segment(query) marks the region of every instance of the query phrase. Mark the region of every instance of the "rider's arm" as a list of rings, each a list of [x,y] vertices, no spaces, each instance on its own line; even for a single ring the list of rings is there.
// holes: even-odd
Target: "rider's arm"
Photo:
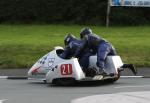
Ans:
[[[82,42],[75,52],[74,56],[76,57],[80,57],[79,56],[86,47],[88,43],[87,42],[88,38],[86,37],[85,36],[82,40]]]
[[[65,46],[64,52],[61,54],[60,55],[61,58],[66,59],[67,59],[67,58],[69,54],[69,49],[70,49],[68,45],[66,48]]]

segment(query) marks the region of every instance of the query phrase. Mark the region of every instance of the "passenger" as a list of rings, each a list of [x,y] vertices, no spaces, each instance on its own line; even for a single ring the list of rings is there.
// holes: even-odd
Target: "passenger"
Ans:
[[[93,56],[93,52],[88,49],[89,48],[83,48],[85,49],[81,52],[80,53],[80,48],[83,47],[83,41],[81,40],[76,39],[75,36],[71,35],[73,34],[68,34],[67,36],[66,34],[64,41],[65,47],[64,51],[60,56],[61,58],[66,59],[71,59],[69,58],[74,57],[78,58],[79,62],[80,65],[84,73],[85,72],[86,72],[88,68],[89,64],[89,58],[92,54]]]
[[[80,45],[82,41],[75,38],[75,36],[71,34],[69,34],[65,36],[64,41],[65,46],[64,51],[60,56],[61,58],[66,59],[71,59],[69,58],[76,56],[74,55],[78,53],[76,53],[78,48]]]
[[[87,47],[92,50],[94,54],[97,54],[97,63],[96,63],[99,68],[98,72],[97,70],[97,75],[108,75],[105,69],[105,61],[107,56],[110,55],[115,55],[117,54],[115,49],[114,48],[109,42],[104,39],[99,37],[98,35],[94,34],[90,28],[83,28],[80,33],[80,38],[82,39],[83,43],[82,48],[81,46],[80,51],[81,53],[84,49],[85,48]],[[87,59],[89,59],[88,56]]]

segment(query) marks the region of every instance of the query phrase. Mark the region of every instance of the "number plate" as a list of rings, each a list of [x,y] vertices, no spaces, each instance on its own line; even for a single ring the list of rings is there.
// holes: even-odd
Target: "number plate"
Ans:
[[[72,68],[72,64],[62,64],[61,67],[61,74],[64,75],[71,75],[73,73]]]

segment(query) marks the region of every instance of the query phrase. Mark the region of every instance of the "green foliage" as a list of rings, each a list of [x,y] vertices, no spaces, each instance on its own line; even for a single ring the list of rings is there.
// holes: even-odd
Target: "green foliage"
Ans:
[[[0,0],[0,23],[23,23],[27,24],[34,23],[53,23],[58,24],[56,23],[62,24],[60,23],[73,24],[82,24],[105,25],[105,21],[107,8],[107,0]],[[111,13],[110,18],[111,16],[111,24],[120,25],[133,25],[146,24],[150,24],[150,8],[133,8],[127,7],[129,8],[121,7],[112,7]]]
[[[72,33],[77,37],[79,38],[79,33],[81,28],[85,27],[86,26],[70,25],[18,25],[0,25],[0,68],[28,68],[32,66],[40,57],[52,50],[54,46],[64,46],[63,42],[64,36],[68,33]],[[112,43],[116,49],[118,53],[122,58],[124,62],[128,63],[132,63],[136,65],[137,66],[150,66],[150,45],[149,47],[150,42],[149,37],[150,39],[150,31],[149,26],[140,27],[114,27],[106,28],[98,26],[88,26],[91,27],[96,34],[98,34],[106,39]]]

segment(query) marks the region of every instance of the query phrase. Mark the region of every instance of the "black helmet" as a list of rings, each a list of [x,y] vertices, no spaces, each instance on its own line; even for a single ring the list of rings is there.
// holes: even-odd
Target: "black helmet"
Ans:
[[[67,45],[71,42],[69,41],[71,41],[76,38],[75,37],[75,36],[71,34],[67,34],[64,39],[64,44]]]
[[[80,36],[80,38],[84,38],[82,37],[89,34],[92,34],[92,30],[91,29],[86,27],[86,28],[81,29]]]

